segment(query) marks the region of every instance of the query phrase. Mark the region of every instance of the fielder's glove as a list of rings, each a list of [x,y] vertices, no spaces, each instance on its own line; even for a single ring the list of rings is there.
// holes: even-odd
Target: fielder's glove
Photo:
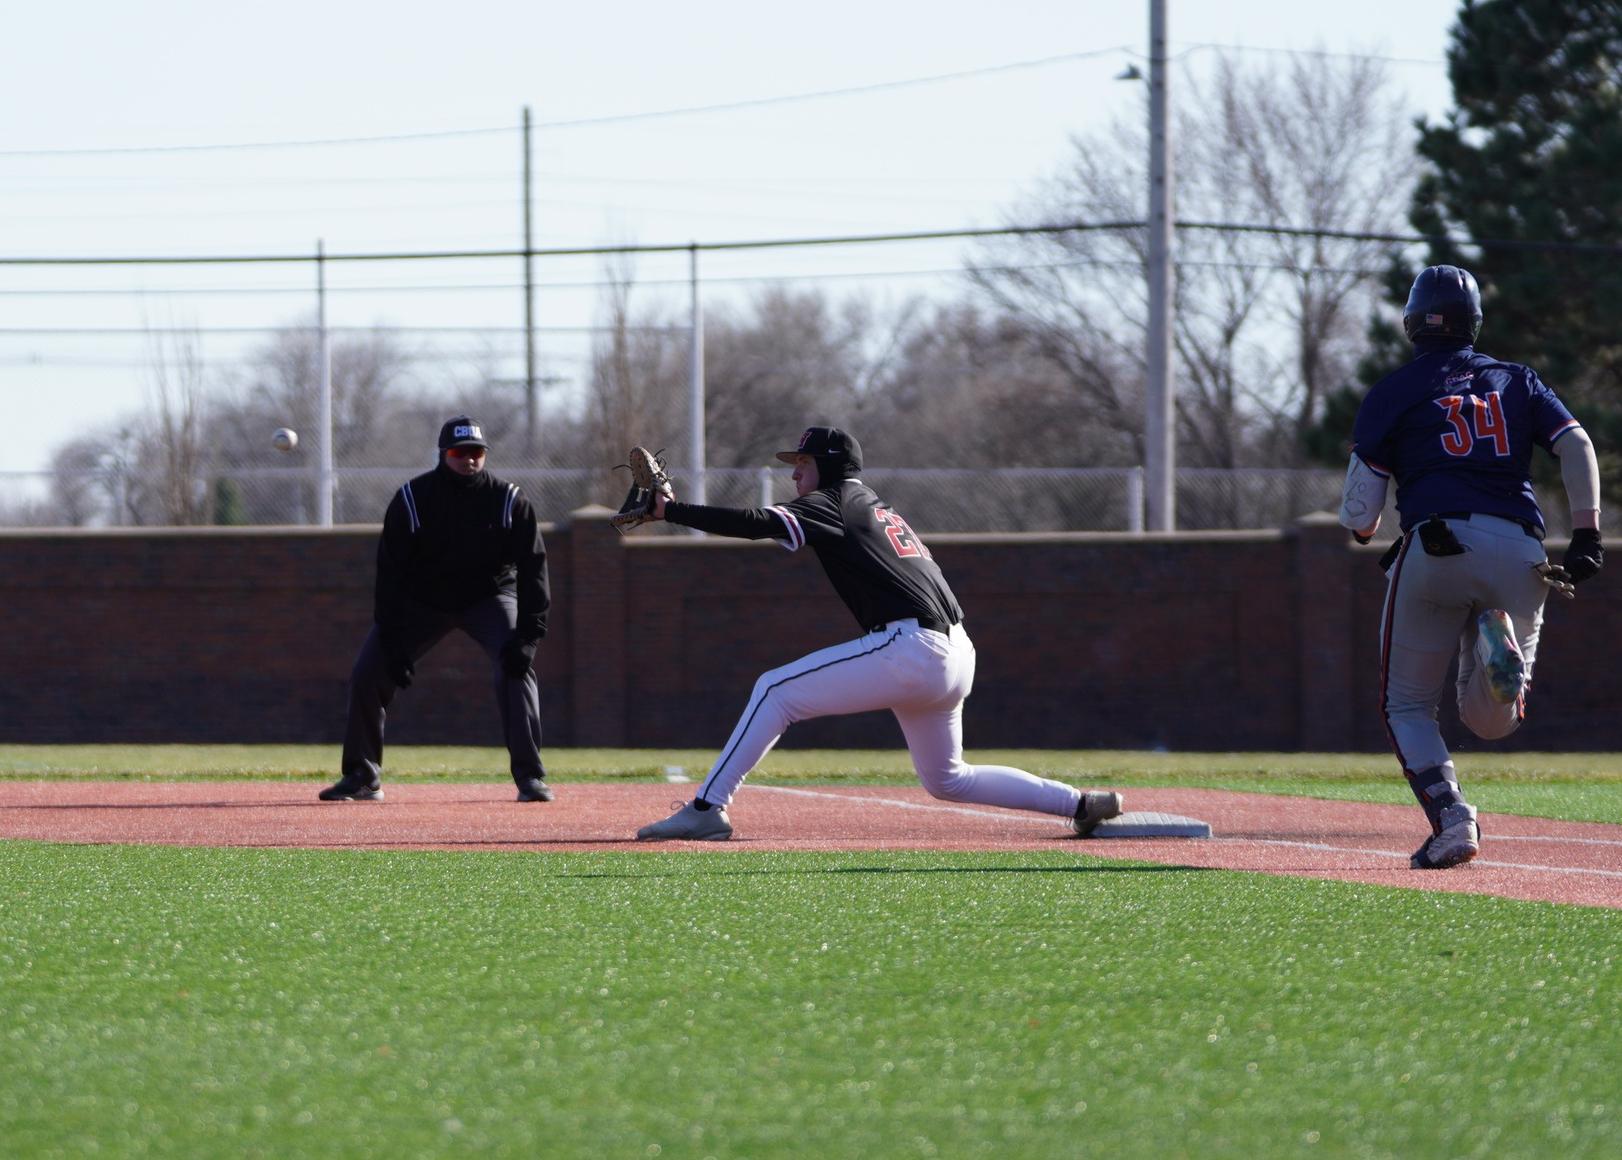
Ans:
[[[668,501],[674,498],[673,488],[660,458],[643,447],[635,445],[629,453],[627,465],[632,475],[631,486],[618,512],[610,518],[611,525],[622,534],[654,518],[653,512],[657,501],[660,497]]]

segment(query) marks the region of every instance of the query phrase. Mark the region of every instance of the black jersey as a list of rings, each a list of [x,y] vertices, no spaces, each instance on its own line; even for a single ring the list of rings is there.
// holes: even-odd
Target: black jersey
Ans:
[[[925,544],[900,516],[858,479],[846,479],[781,505],[751,509],[733,509],[670,502],[665,508],[665,520],[733,538],[774,539],[792,551],[808,544],[816,554],[837,593],[864,629],[913,616],[943,626],[959,623],[964,614]]]
[[[386,628],[407,616],[405,601],[415,601],[441,611],[459,611],[498,592],[516,593],[519,634],[528,639],[544,638],[550,601],[546,553],[535,510],[517,486],[483,471],[473,477],[460,477],[442,465],[407,482],[394,495],[386,511],[378,548],[375,599],[375,621]]]
[[[779,538],[791,551],[807,545],[815,552],[836,591],[863,629],[895,620],[916,617],[948,625],[963,620],[962,610],[929,550],[904,519],[858,479],[847,479],[768,510],[780,518],[788,535]]]

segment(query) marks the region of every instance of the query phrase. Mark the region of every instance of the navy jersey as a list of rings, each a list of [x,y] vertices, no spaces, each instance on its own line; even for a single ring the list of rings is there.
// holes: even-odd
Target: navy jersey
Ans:
[[[1533,447],[1552,451],[1555,441],[1580,425],[1556,396],[1527,366],[1499,361],[1468,346],[1421,346],[1419,356],[1373,385],[1363,402],[1354,425],[1354,452],[1374,473],[1397,480],[1396,503],[1403,531],[1437,513],[1460,512],[1498,516],[1544,527],[1529,476]]]
[[[781,519],[785,534],[776,538],[792,551],[809,544],[839,595],[864,630],[898,619],[921,617],[947,624],[959,623],[964,615],[931,553],[905,520],[858,479],[846,479],[766,510]]]

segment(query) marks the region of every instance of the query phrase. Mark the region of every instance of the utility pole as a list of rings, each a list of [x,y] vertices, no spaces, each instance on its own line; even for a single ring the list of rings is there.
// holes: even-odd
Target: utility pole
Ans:
[[[1167,59],[1167,0],[1150,0],[1149,186],[1148,287],[1149,311],[1146,357],[1147,375],[1145,443],[1148,531],[1175,531],[1175,462],[1176,458],[1175,383],[1173,378],[1171,313],[1174,291],[1172,256],[1174,222]]]
[[[534,293],[532,213],[531,108],[525,105],[522,120],[522,141],[524,268],[526,368],[525,379],[525,450],[531,464],[538,464],[538,407],[534,315]]]
[[[706,397],[702,307],[699,282],[698,247],[696,241],[689,246],[690,264],[690,303],[689,460],[692,465],[693,477],[691,491],[693,503],[707,504],[707,457],[705,423]]]
[[[316,256],[318,307],[317,315],[318,337],[318,412],[316,418],[318,443],[316,523],[323,527],[332,527],[334,500],[333,412],[330,338],[327,320],[327,302],[325,268],[324,239],[319,239]]]

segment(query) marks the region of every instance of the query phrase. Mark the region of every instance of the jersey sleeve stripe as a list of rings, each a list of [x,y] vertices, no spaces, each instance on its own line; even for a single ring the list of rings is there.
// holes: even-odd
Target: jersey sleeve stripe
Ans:
[[[504,503],[503,514],[503,527],[512,528],[513,510],[518,490],[516,485],[509,483]]]
[[[1357,453],[1359,459],[1374,473],[1384,478],[1389,478],[1391,474],[1390,469],[1382,465],[1376,463],[1360,453]]]
[[[805,534],[796,516],[786,507],[774,505],[765,509],[779,517],[785,526],[786,536],[775,538],[790,551],[796,551],[805,545]]]
[[[1556,428],[1548,437],[1547,441],[1551,446],[1559,439],[1571,431],[1580,428],[1581,424],[1577,420],[1573,418]]]
[[[408,515],[410,526],[410,530],[413,534],[420,529],[421,524],[411,486],[408,482],[402,486],[401,493]]]

